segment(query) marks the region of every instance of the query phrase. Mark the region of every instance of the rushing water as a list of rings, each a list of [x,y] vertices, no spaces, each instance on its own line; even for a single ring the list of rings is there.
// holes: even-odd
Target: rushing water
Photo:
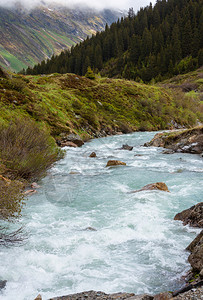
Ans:
[[[198,231],[187,226],[183,227],[181,222],[172,220],[175,214],[201,201],[202,191],[203,160],[200,156],[187,154],[174,154],[170,155],[162,154],[163,149],[152,147],[148,148],[140,146],[153,137],[155,133],[135,133],[133,134],[97,139],[85,144],[82,148],[69,148],[65,158],[57,163],[47,176],[40,183],[41,187],[36,194],[30,197],[24,210],[22,219],[18,225],[24,225],[29,239],[23,246],[0,250],[0,279],[8,280],[6,290],[0,295],[0,299],[9,300],[34,299],[39,292],[45,300],[51,297],[88,290],[101,290],[105,292],[117,292],[122,291],[138,293],[156,293],[160,291],[175,289],[181,285],[181,277],[189,267],[187,260],[188,253],[183,250],[194,238]],[[166,183],[171,193],[157,191],[144,191],[133,194],[129,192],[140,188],[149,183],[161,181]],[[127,163],[127,166],[104,168],[109,159],[118,159]],[[132,151],[116,150],[126,143],[135,147]],[[93,150],[97,153],[97,159],[88,157]],[[84,230],[88,227],[93,227],[97,231]]]

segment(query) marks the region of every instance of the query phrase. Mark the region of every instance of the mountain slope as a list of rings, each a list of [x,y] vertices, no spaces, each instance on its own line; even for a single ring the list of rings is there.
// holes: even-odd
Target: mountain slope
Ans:
[[[0,65],[3,67],[12,71],[19,71],[28,66],[32,66],[37,63],[45,59],[49,58],[54,54],[58,54],[64,49],[70,49],[71,46],[81,41],[89,35],[95,34],[98,31],[102,31],[105,27],[106,23],[110,24],[116,20],[121,16],[121,13],[116,11],[104,10],[100,12],[84,8],[67,9],[69,8],[53,5],[45,6],[41,6],[30,11],[27,11],[19,5],[12,9],[0,8]]]

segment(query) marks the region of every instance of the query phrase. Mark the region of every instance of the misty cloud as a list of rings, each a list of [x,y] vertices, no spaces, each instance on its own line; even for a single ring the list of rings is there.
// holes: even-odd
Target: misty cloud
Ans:
[[[122,9],[126,9],[126,11],[129,7],[133,7],[136,12],[141,6],[143,7],[149,4],[150,0],[143,0],[145,1],[137,0],[93,0],[95,1],[89,0],[44,0],[46,1],[40,0],[17,0],[19,1],[13,0],[0,0],[0,6],[6,7],[8,8],[12,7],[16,5],[16,3],[20,3],[23,7],[27,9],[31,9],[39,5],[45,4],[48,5],[55,3],[58,5],[64,5],[62,6],[72,7],[80,5],[99,9],[107,8]]]

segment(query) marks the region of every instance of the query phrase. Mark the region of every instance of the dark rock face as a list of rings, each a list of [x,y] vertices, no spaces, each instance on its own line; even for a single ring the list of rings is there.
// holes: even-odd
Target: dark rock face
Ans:
[[[49,299],[50,300],[126,300],[124,299],[133,300],[152,300],[153,298],[153,296],[145,294],[141,295],[136,295],[132,293],[122,293],[108,294],[98,291],[100,292],[92,291],[86,291],[88,292],[84,292],[70,295],[59,297],[57,297]]]
[[[191,265],[192,269],[192,273],[200,273],[200,277],[202,276],[203,272],[203,230],[202,230],[186,249],[192,253],[189,256],[188,260]],[[201,202],[196,205],[195,205],[188,209],[183,211],[175,216],[174,220],[182,220],[184,225],[190,224],[188,225],[195,227],[203,228],[203,202]]]
[[[162,182],[159,182],[155,183],[149,184],[145,186],[139,190],[134,191],[131,193],[134,193],[147,190],[159,190],[169,192],[168,188],[166,184]]]
[[[193,272],[197,272],[200,273],[203,269],[203,229],[201,232],[195,239],[187,248],[191,253],[188,259],[188,260],[192,267],[193,271]]]
[[[129,146],[128,144],[125,144],[120,148],[117,150],[125,150],[132,151],[133,150],[133,146]]]
[[[156,134],[154,138],[148,143],[147,143],[143,146],[147,146],[163,147],[169,149],[173,152],[179,152],[195,154],[202,154],[203,152],[203,126],[199,126],[192,129],[185,130],[180,132],[162,133],[160,133]]]
[[[174,218],[174,220],[179,220],[183,221],[183,225],[185,225],[189,224],[190,226],[203,228],[203,202],[201,202],[196,205],[195,205],[190,208],[185,210],[180,213],[176,214],[176,215]]]

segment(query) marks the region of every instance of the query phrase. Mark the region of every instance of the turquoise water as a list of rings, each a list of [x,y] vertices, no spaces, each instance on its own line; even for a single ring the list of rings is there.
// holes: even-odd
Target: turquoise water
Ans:
[[[12,300],[33,299],[40,293],[45,300],[51,297],[89,290],[100,290],[106,292],[118,292],[122,291],[138,293],[155,293],[166,290],[172,290],[182,285],[181,277],[190,266],[187,262],[188,254],[184,250],[196,235],[199,230],[187,227],[183,227],[181,222],[172,220],[175,214],[201,201],[203,192],[202,182],[203,174],[203,161],[200,156],[180,153],[170,155],[162,154],[163,149],[153,147],[147,148],[141,146],[153,137],[155,133],[139,133],[97,139],[85,144],[82,148],[68,148],[65,158],[57,163],[50,171],[47,177],[40,182],[41,187],[36,194],[30,197],[23,212],[23,218],[18,225],[23,225],[28,235],[28,241],[23,246],[0,250],[0,277],[9,281],[6,289],[0,297],[5,300]],[[157,191],[145,191],[133,194],[129,193],[146,185],[158,181],[165,182],[171,193]],[[109,159],[116,159],[126,162],[127,166],[108,168],[104,167]],[[135,147],[132,151],[116,150],[126,143]],[[88,157],[93,150],[97,153],[97,159]],[[94,227],[96,231],[84,230],[88,227]]]

